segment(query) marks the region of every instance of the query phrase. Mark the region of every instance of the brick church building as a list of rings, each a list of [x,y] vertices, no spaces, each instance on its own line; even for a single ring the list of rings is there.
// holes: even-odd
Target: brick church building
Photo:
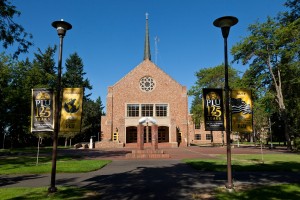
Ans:
[[[144,58],[142,62],[120,80],[113,85],[108,87],[108,91],[106,99],[106,116],[102,116],[101,121],[101,142],[96,143],[96,148],[134,146],[137,142],[137,127],[141,118],[146,117],[151,117],[155,120],[158,127],[158,147],[163,146],[173,147],[186,146],[192,143],[210,143],[213,136],[220,142],[220,133],[213,133],[218,135],[214,136],[209,132],[207,133],[194,125],[188,112],[188,103],[187,88],[172,78],[156,65],[151,60],[149,40],[148,17],[146,17],[146,29],[144,51]],[[144,144],[151,143],[151,124],[145,125]],[[207,138],[207,134],[212,136]],[[203,135],[201,138],[201,131]]]

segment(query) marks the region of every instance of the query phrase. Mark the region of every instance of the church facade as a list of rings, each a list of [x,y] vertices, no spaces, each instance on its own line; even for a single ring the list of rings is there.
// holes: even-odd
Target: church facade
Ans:
[[[137,129],[140,118],[150,117],[155,120],[158,127],[158,146],[169,146],[171,147],[186,146],[192,143],[211,143],[211,137],[205,136],[209,134],[220,142],[220,132],[214,137],[213,134],[200,129],[201,127],[195,127],[188,112],[188,101],[187,88],[172,78],[156,65],[151,60],[149,40],[148,21],[146,17],[146,28],[144,54],[144,58],[142,62],[120,80],[113,85],[109,87],[106,99],[106,116],[102,116],[101,121],[101,142],[96,144],[96,148],[107,147],[113,143],[115,147],[128,146],[137,144]],[[151,124],[145,123],[144,140],[145,145],[151,144]]]

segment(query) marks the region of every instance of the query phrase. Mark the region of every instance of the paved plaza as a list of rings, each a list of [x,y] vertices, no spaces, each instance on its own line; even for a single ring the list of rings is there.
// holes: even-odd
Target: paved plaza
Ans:
[[[204,193],[218,187],[224,187],[227,180],[226,172],[206,172],[198,171],[183,163],[181,159],[188,158],[213,158],[217,154],[226,154],[226,147],[181,147],[164,149],[172,157],[169,159],[126,159],[124,155],[132,150],[127,148],[119,149],[94,150],[87,149],[77,150],[73,149],[67,150],[60,150],[58,154],[79,154],[83,155],[88,159],[109,159],[113,162],[101,169],[93,172],[85,173],[65,173],[56,175],[56,186],[76,186],[85,188],[95,191],[100,194],[101,198],[105,200],[118,199],[128,199],[132,200],[139,199],[192,199],[193,195]],[[300,177],[300,173],[276,172],[233,172],[233,177],[235,186],[251,185],[277,183],[299,183]],[[0,187],[37,187],[50,185],[50,174],[32,174],[30,175],[1,175],[0,182]],[[236,147],[231,149],[233,154],[254,154],[261,153],[261,149],[257,147]],[[263,154],[288,152],[283,149],[263,149]]]

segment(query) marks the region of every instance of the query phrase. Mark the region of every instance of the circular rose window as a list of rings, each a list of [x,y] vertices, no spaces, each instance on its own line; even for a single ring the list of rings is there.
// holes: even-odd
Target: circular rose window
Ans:
[[[153,90],[155,87],[155,82],[152,77],[147,76],[140,79],[140,89],[145,92],[149,92]]]

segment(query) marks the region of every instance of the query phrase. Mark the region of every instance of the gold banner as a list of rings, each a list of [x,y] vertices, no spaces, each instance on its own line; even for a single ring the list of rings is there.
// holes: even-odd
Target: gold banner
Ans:
[[[62,107],[61,111],[60,128],[60,132],[80,132],[81,128],[81,117],[82,111],[83,93],[83,89],[81,88],[64,88],[63,90]]]
[[[241,89],[239,90],[232,90],[231,93],[231,105],[232,131],[240,132],[245,133],[253,132],[253,111],[252,113],[253,108],[252,99],[252,95],[251,90],[247,90]]]
[[[38,89],[32,89],[32,94],[31,125],[31,132],[52,132],[54,129],[54,103],[53,99],[54,99],[53,91],[48,89],[40,88],[36,88]]]

